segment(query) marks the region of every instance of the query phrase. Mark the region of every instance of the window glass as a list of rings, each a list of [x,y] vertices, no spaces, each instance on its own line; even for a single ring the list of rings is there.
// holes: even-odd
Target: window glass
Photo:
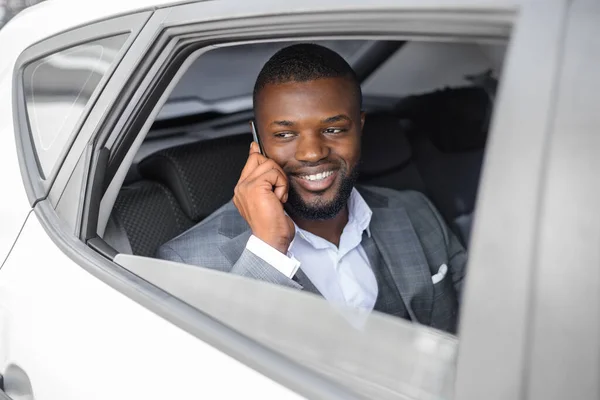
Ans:
[[[79,45],[47,56],[30,64],[25,68],[23,80],[27,113],[32,137],[40,169],[44,178],[50,175],[82,116],[86,106],[95,93],[102,78],[108,72],[120,49],[126,41],[128,33]]]
[[[452,399],[456,374],[458,339],[441,331],[378,312],[366,313],[360,310],[333,305],[320,297],[292,289],[228,274],[216,273],[206,268],[173,263],[166,264],[157,260],[128,255],[119,254],[114,261],[142,278],[270,349],[311,370],[332,380],[348,390],[368,399]]]

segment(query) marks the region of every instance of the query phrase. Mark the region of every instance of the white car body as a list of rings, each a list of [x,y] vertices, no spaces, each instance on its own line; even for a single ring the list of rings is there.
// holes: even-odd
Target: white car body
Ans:
[[[581,63],[581,50],[600,63],[600,47],[582,39],[600,32],[600,8],[594,1],[581,1],[571,8],[577,15],[579,28],[566,24],[569,1],[550,1],[522,7],[507,1],[377,1],[373,2],[307,0],[300,2],[274,1],[242,2],[210,1],[189,5],[202,8],[196,22],[335,10],[394,10],[410,12],[449,11],[523,10],[517,25],[497,109],[480,198],[471,255],[456,386],[456,399],[534,399],[595,398],[600,392],[596,377],[600,335],[600,252],[595,251],[600,239],[597,172],[600,136],[590,134],[600,126],[599,113],[591,111],[589,100],[600,100],[600,79],[593,77],[577,98],[583,75],[592,73],[591,64]],[[147,10],[151,18],[167,18],[169,6],[185,7],[189,2],[155,0],[101,1],[49,0],[22,12],[0,30],[0,160],[3,182],[0,220],[0,373],[4,378],[4,389],[11,399],[53,400],[58,399],[270,398],[277,399],[316,398],[343,398],[345,393],[323,378],[306,375],[304,369],[293,370],[295,375],[274,376],[269,368],[260,369],[242,356],[251,342],[225,352],[220,342],[202,340],[191,331],[217,329],[208,323],[190,328],[183,323],[187,314],[166,318],[167,310],[150,310],[144,302],[163,295],[154,293],[124,294],[120,288],[130,285],[127,277],[107,268],[93,273],[83,267],[86,245],[67,245],[50,232],[48,218],[38,209],[47,199],[32,202],[23,182],[27,178],[17,152],[15,97],[15,69],[25,49],[56,35],[106,19]],[[522,61],[529,52],[545,63],[541,70],[532,60]],[[403,398],[432,398],[429,394],[412,391]],[[588,298],[590,307],[575,308],[582,298]],[[550,138],[551,125],[563,128]],[[574,368],[577,374],[565,376],[566,368]],[[575,179],[568,175],[571,170],[578,171]],[[563,210],[569,201],[575,209]],[[568,274],[560,267],[569,264]],[[556,43],[568,44],[566,51]],[[418,376],[411,381],[418,386]]]

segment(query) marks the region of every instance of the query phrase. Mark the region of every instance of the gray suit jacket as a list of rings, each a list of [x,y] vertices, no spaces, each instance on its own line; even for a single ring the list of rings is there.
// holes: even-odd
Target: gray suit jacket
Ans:
[[[400,192],[388,189],[371,187],[358,187],[359,191],[373,212],[370,228],[373,239],[392,276],[412,320],[444,330],[453,332],[456,328],[458,309],[467,259],[465,251],[455,236],[447,227],[439,213],[424,195],[411,191]],[[289,279],[260,258],[244,248],[251,234],[249,226],[230,201],[203,221],[159,248],[157,256],[163,259],[211,268],[278,284],[319,293],[300,268],[294,279]],[[446,264],[449,270],[445,278],[433,285],[432,278],[442,264]]]

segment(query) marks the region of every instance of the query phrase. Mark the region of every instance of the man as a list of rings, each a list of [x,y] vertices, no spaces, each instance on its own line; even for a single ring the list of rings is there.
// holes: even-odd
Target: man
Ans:
[[[257,143],[252,143],[247,161],[236,187],[233,200],[196,226],[161,247],[158,254],[160,258],[213,268],[319,294],[331,302],[369,311],[373,309],[451,332],[456,330],[458,308],[466,262],[466,253],[430,202],[418,192],[401,192],[380,188],[355,188],[364,118],[360,85],[353,70],[337,53],[318,45],[298,44],[280,50],[265,64],[256,81],[254,92],[255,123],[262,147],[262,155]]]

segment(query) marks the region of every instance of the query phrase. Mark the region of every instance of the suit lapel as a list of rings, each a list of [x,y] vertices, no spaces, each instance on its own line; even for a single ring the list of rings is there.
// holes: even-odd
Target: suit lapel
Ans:
[[[320,292],[312,282],[306,275],[302,270],[301,266],[296,273],[296,274],[293,279],[299,284],[302,286],[304,291],[306,291],[322,296]]]
[[[231,239],[221,245],[220,250],[233,266],[241,256],[252,233],[247,223],[240,215],[236,209],[230,209],[223,212],[220,223],[219,233]],[[295,281],[303,287],[303,290],[319,295],[322,295],[319,291],[300,268],[297,272],[293,279]]]
[[[404,208],[400,207],[389,207],[385,197],[369,191],[364,191],[363,196],[373,211],[370,228],[374,242],[391,274],[412,320],[426,325],[430,323],[433,300],[433,290],[430,270],[420,242],[409,217]]]

